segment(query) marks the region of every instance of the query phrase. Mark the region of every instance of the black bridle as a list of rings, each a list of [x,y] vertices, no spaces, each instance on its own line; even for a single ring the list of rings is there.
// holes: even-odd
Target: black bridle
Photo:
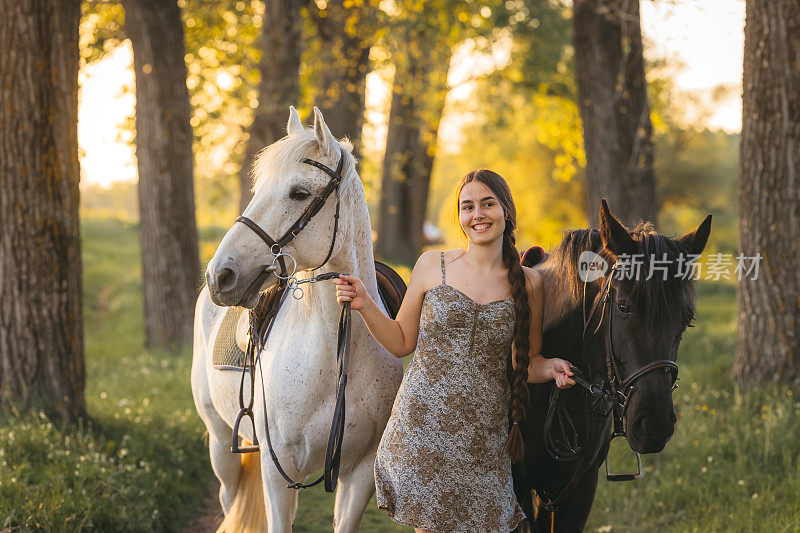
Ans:
[[[330,180],[294,223],[279,239],[275,240],[255,222],[244,216],[239,216],[235,221],[245,224],[268,246],[275,259],[272,266],[267,268],[259,275],[254,283],[260,285],[269,273],[276,271],[275,261],[280,267],[278,290],[264,316],[258,317],[251,311],[249,336],[239,393],[240,411],[234,424],[231,451],[235,453],[246,453],[259,451],[260,447],[257,439],[253,412],[256,359],[262,382],[262,397],[264,404],[265,431],[269,453],[278,471],[288,483],[288,488],[298,489],[312,487],[324,480],[326,492],[333,492],[337,485],[345,420],[345,394],[349,361],[351,329],[350,302],[344,302],[340,317],[337,336],[337,353],[338,379],[335,407],[325,455],[324,473],[314,482],[306,484],[295,481],[289,476],[281,465],[271,442],[260,354],[265,346],[278,312],[289,292],[302,294],[299,284],[308,282],[313,283],[338,277],[339,273],[329,272],[298,281],[294,276],[294,267],[289,274],[283,257],[290,257],[282,249],[296,237],[322,208],[332,193],[336,192],[337,196],[333,233],[327,254],[320,265],[310,270],[317,270],[326,264],[332,255],[338,230],[340,203],[339,188],[341,184],[344,155],[342,151],[337,168],[333,170],[323,164],[311,159],[303,159],[302,163],[316,167],[330,176]],[[251,419],[254,441],[252,446],[239,447],[238,430],[241,421],[245,417]],[[249,368],[250,373],[251,395],[247,407],[244,401],[244,375]]]
[[[554,387],[544,425],[544,436],[545,446],[552,457],[558,461],[569,461],[583,459],[568,482],[553,499],[543,492],[537,496],[545,509],[554,514],[560,504],[578,484],[597,459],[601,450],[618,437],[628,438],[624,421],[629,402],[636,389],[635,385],[638,380],[647,374],[660,369],[670,372],[672,376],[672,390],[677,389],[678,367],[673,360],[655,360],[639,368],[623,380],[619,371],[613,344],[613,306],[618,305],[617,292],[612,283],[618,264],[614,264],[604,282],[587,318],[585,314],[585,301],[586,281],[584,285],[584,319],[583,338],[585,338],[588,325],[597,308],[601,307],[601,315],[594,333],[605,323],[604,348],[606,372],[606,380],[599,385],[590,383],[579,368],[572,366],[573,380],[588,392],[591,402],[589,414],[591,430],[586,445],[580,446],[577,441],[577,432],[566,409],[559,400],[559,389]],[[627,481],[642,477],[641,458],[637,451],[638,471],[634,473],[612,473],[606,459],[607,480],[612,481]],[[559,443],[553,436],[552,427],[556,417],[562,430],[562,439]],[[566,435],[565,427],[569,427],[575,438]],[[608,432],[609,414],[613,422],[612,430]]]

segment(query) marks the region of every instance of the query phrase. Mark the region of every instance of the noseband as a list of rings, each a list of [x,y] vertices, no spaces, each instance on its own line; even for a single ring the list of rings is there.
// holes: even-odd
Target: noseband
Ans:
[[[310,270],[317,270],[326,264],[332,255],[338,230],[340,203],[339,187],[341,183],[344,155],[342,151],[337,168],[333,170],[323,164],[311,159],[303,159],[301,162],[318,168],[330,176],[329,182],[285,233],[277,241],[248,217],[240,216],[235,220],[244,224],[266,243],[274,257],[272,265],[259,274],[254,283],[259,287],[271,272],[276,272],[279,282],[277,292],[260,320],[254,312],[250,312],[250,330],[245,363],[243,367],[239,393],[240,411],[234,424],[231,450],[234,454],[260,451],[253,412],[255,385],[255,368],[257,359],[261,376],[266,440],[271,458],[280,474],[288,483],[287,488],[300,489],[314,486],[323,481],[326,492],[333,492],[337,485],[345,421],[345,400],[351,336],[350,303],[344,302],[340,316],[337,338],[337,356],[338,378],[334,411],[325,456],[324,470],[317,480],[310,483],[297,482],[290,477],[280,463],[271,441],[260,353],[264,348],[278,312],[289,291],[299,300],[304,293],[298,284],[329,280],[340,275],[336,272],[329,272],[301,280],[295,278],[296,262],[292,256],[283,252],[283,248],[296,237],[322,208],[331,194],[336,191],[337,197],[333,233],[327,254],[320,265]],[[248,418],[252,424],[254,441],[252,446],[240,447],[238,441],[238,428],[243,418]],[[246,370],[250,370],[250,391],[249,406],[244,403],[244,378]],[[292,272],[287,271],[285,257],[293,260]]]
[[[575,434],[575,427],[566,409],[559,401],[560,390],[556,387],[552,392],[544,426],[544,436],[545,446],[552,457],[558,461],[570,461],[583,458],[570,480],[554,498],[550,498],[543,492],[536,495],[546,510],[554,514],[559,505],[578,484],[588,470],[598,458],[601,450],[610,444],[615,437],[627,437],[624,420],[630,399],[635,391],[635,383],[646,374],[661,369],[672,374],[672,390],[677,389],[678,367],[673,360],[655,360],[637,369],[626,378],[622,380],[613,344],[613,306],[618,305],[617,292],[613,285],[613,277],[618,265],[616,262],[611,269],[587,317],[585,313],[586,287],[588,283],[584,281],[584,294],[582,308],[584,314],[583,340],[585,337],[589,322],[599,306],[601,311],[600,317],[594,335],[605,322],[604,345],[606,380],[599,386],[589,382],[579,368],[571,366],[574,381],[588,392],[591,399],[591,408],[588,414],[593,429],[584,447],[577,444],[577,436],[572,440],[563,429],[567,427]],[[612,473],[606,459],[607,481],[625,481],[642,478],[641,456],[637,451],[638,471],[634,473]],[[553,419],[557,417],[562,430],[562,441],[557,443],[552,434]],[[614,423],[611,432],[607,432],[609,414]],[[631,313],[627,313],[622,319],[627,319]],[[566,449],[559,447],[566,442]]]

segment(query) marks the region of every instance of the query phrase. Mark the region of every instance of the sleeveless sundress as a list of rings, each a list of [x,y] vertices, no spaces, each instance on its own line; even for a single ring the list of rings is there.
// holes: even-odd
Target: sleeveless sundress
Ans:
[[[526,518],[513,493],[510,461],[503,448],[509,432],[508,407],[511,392],[505,373],[513,337],[514,305],[511,297],[481,305],[445,282],[444,252],[442,254],[442,283],[425,293],[422,305],[417,348],[396,396],[391,415],[377,451],[374,467],[378,506],[386,510],[394,521],[404,525],[440,532],[509,532]]]

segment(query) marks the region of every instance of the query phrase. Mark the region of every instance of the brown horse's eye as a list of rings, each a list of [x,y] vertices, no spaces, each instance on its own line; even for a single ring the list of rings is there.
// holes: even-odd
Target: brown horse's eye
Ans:
[[[632,314],[633,310],[631,305],[624,303],[620,302],[616,305],[620,313],[627,314]]]

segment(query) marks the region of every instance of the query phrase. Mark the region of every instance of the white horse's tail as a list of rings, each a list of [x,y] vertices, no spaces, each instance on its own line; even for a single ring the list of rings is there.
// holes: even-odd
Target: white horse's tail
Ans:
[[[267,519],[262,484],[260,452],[241,454],[241,471],[238,485],[234,500],[225,518],[219,527],[216,533],[259,533],[267,531]],[[243,445],[250,444],[243,441]]]

